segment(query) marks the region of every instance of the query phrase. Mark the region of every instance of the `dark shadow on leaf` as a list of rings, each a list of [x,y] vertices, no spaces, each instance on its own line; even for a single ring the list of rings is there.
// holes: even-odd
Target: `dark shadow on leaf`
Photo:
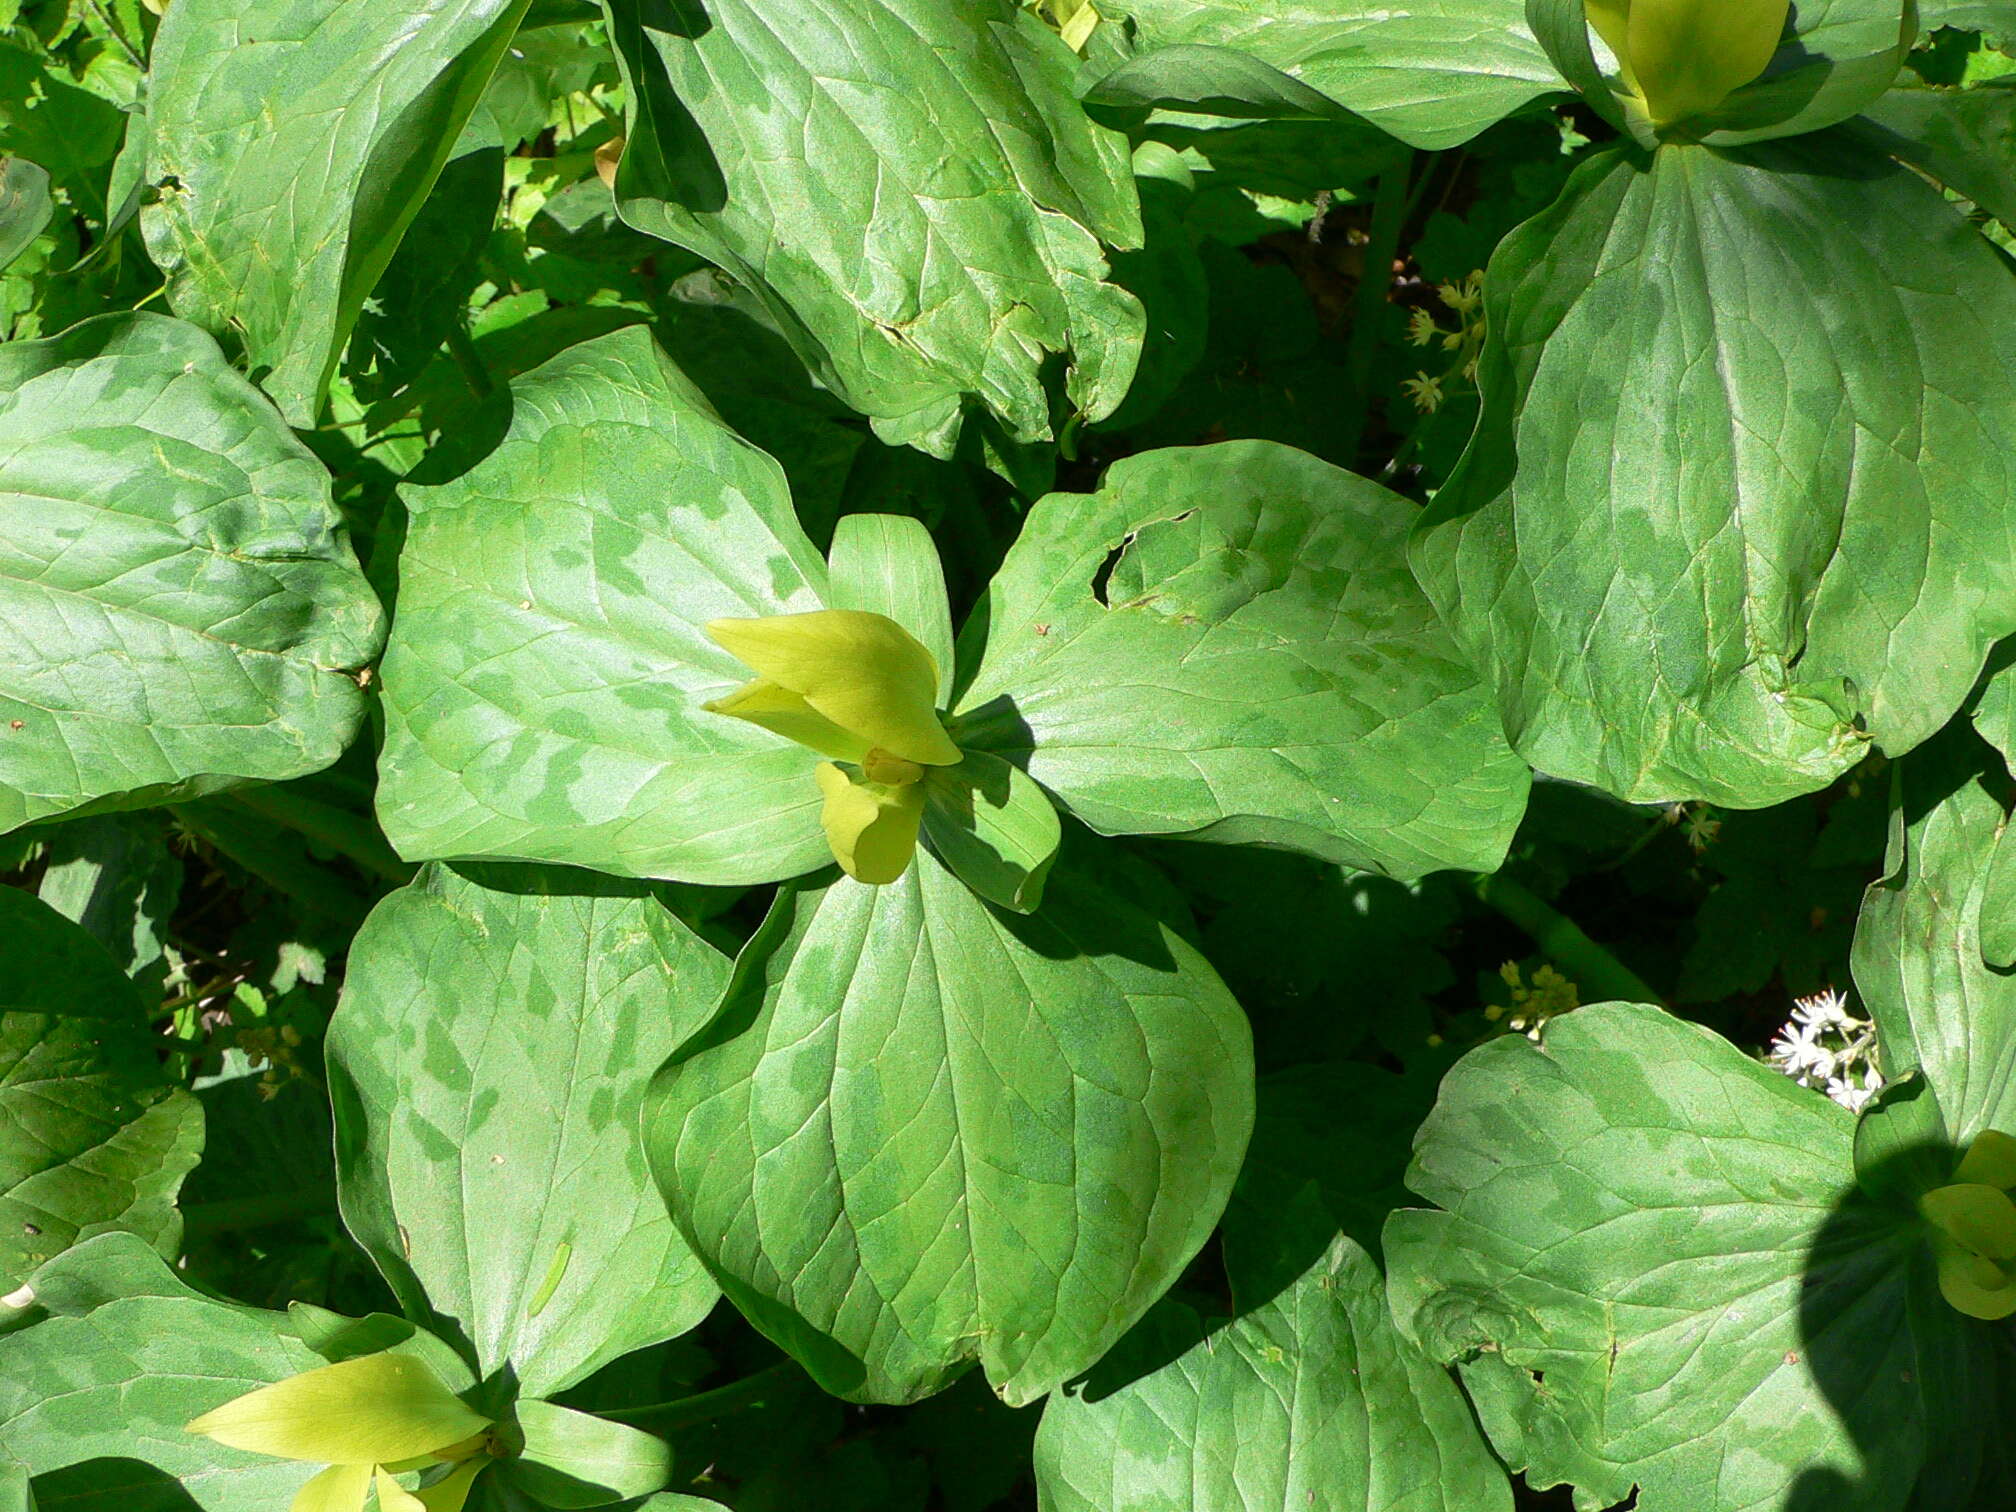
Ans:
[[[610,0],[611,40],[628,65],[634,112],[632,130],[618,168],[615,189],[620,215],[629,203],[639,199],[668,201],[696,214],[718,211],[727,204],[727,182],[702,129],[678,95],[652,33],[689,42],[709,32],[712,24],[699,0]]]
[[[99,1457],[34,1476],[31,1486],[41,1512],[197,1512],[199,1505],[173,1476],[142,1460],[120,1457]]]
[[[2016,1381],[2016,1330],[1963,1316],[1939,1293],[1932,1253],[1914,1204],[1932,1172],[1951,1172],[1960,1153],[1944,1141],[1927,1141],[1892,1151],[1863,1172],[1830,1213],[1809,1252],[1799,1309],[1801,1352],[1818,1388],[1850,1432],[1866,1467],[1859,1478],[1832,1466],[1803,1470],[1783,1504],[1787,1512],[1840,1512],[1868,1508],[1990,1508],[2010,1505],[2016,1486],[1987,1485],[1992,1437],[2003,1431],[1995,1381]],[[1923,1447],[1918,1464],[1899,1464],[1899,1449],[1915,1428]]]

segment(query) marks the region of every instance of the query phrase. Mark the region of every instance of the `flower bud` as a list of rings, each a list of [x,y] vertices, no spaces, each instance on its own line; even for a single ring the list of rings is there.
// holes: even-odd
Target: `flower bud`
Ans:
[[[1735,90],[1761,75],[1777,50],[1789,13],[1789,0],[1586,0],[1587,18],[1616,57],[1627,96],[1658,127],[1711,111]]]

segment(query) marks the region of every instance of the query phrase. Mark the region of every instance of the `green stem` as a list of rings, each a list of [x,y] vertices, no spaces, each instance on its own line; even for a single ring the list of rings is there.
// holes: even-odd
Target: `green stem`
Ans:
[[[191,1205],[183,1209],[184,1235],[186,1240],[237,1230],[262,1227],[335,1212],[336,1196],[334,1185],[320,1185],[283,1192]]]
[[[703,1423],[741,1408],[760,1404],[779,1388],[799,1378],[801,1373],[795,1361],[787,1359],[722,1387],[657,1404],[599,1413],[602,1417],[664,1435]]]
[[[1590,938],[1579,926],[1523,886],[1501,874],[1477,877],[1474,890],[1481,900],[1530,936],[1545,954],[1580,988],[1584,1002],[1623,1001],[1664,1006],[1664,999],[1602,945]]]
[[[488,397],[494,390],[494,382],[464,322],[459,318],[450,324],[446,341],[450,355],[461,371],[471,391],[479,398]]]
[[[298,832],[320,846],[346,856],[367,871],[400,886],[411,880],[417,868],[401,860],[382,837],[375,824],[345,809],[315,800],[278,785],[239,789],[230,795],[233,800],[263,818]]]
[[[1355,295],[1351,336],[1347,357],[1347,372],[1352,390],[1341,433],[1339,455],[1349,461],[1355,459],[1362,444],[1371,409],[1370,381],[1391,282],[1391,272],[1410,203],[1409,182],[1413,159],[1412,155],[1379,175],[1360,280]]]

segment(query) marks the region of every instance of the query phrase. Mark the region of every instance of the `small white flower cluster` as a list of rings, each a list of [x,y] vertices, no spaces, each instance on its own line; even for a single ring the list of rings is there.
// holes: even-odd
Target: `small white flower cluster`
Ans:
[[[1795,1001],[1791,1020],[1781,1029],[1766,1054],[1765,1061],[1800,1084],[1820,1091],[1852,1111],[1858,1111],[1884,1085],[1874,1023],[1849,1013],[1845,995],[1830,989]]]

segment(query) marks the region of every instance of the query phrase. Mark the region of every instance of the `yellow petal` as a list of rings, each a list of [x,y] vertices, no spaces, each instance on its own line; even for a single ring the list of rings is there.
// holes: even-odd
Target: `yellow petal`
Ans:
[[[375,1473],[375,1483],[379,1512],[426,1512],[425,1504],[413,1493],[400,1486],[396,1479],[380,1466]]]
[[[803,696],[766,679],[756,679],[723,698],[702,705],[711,712],[745,720],[829,757],[859,763],[871,748],[869,741],[845,730],[812,707]]]
[[[467,1439],[490,1424],[454,1396],[421,1360],[390,1352],[367,1355],[315,1369],[243,1395],[191,1421],[186,1429],[234,1448],[292,1459],[368,1467],[426,1454]]]
[[[935,715],[938,668],[929,651],[892,619],[866,611],[826,610],[753,619],[717,619],[704,627],[708,636],[767,680],[804,697],[812,708],[870,744],[925,765],[954,765],[962,758]]]
[[[1625,44],[1630,68],[1654,123],[1663,124],[1707,111],[1763,72],[1777,50],[1789,10],[1788,0],[1629,0]]]
[[[426,1512],[460,1512],[468,1497],[473,1480],[489,1462],[487,1454],[463,1461],[447,1476],[415,1493],[415,1499]]]
[[[1585,0],[1585,12],[1590,23],[1616,58],[1623,81],[1633,94],[1639,89],[1628,56],[1627,35],[1629,0]]]
[[[920,784],[893,786],[872,783],[850,775],[831,763],[821,763],[814,773],[825,799],[821,819],[833,854],[848,875],[867,885],[884,885],[898,881],[913,860],[924,803],[924,787]]]
[[[1953,1184],[1928,1192],[1920,1200],[1921,1213],[1935,1226],[1969,1252],[1995,1261],[2016,1258],[2016,1204],[2007,1193],[1984,1184]]]
[[[1995,1321],[2016,1314],[2016,1274],[1992,1261],[1970,1253],[1942,1236],[1935,1241],[1938,1278],[1942,1294],[1948,1303],[1963,1314],[1988,1321]]]
[[[315,1475],[302,1486],[292,1501],[290,1512],[360,1512],[371,1484],[373,1467],[367,1463],[333,1465]]]
[[[1998,1130],[1983,1130],[1976,1135],[1954,1175],[1954,1182],[1981,1184],[2007,1191],[2016,1187],[2016,1139]]]

